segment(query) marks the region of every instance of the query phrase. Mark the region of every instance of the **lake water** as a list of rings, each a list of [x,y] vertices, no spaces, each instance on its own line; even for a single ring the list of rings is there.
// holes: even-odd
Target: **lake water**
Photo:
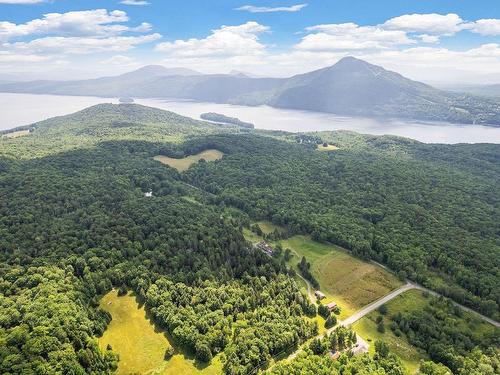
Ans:
[[[379,135],[386,134],[402,136],[428,143],[500,143],[500,127],[490,127],[479,125],[463,125],[402,120],[383,120],[354,117],[343,117],[325,113],[280,109],[264,106],[252,107],[198,102],[165,100],[159,99],[138,99],[136,103],[172,111],[189,117],[198,118],[201,113],[208,112],[216,112],[255,124],[255,128],[271,130],[282,130],[294,132],[333,130],[350,130],[362,133]],[[55,116],[71,113],[99,103],[118,103],[116,98],[77,97],[67,96],[21,94],[8,94],[0,93],[0,129],[6,129],[31,123]]]

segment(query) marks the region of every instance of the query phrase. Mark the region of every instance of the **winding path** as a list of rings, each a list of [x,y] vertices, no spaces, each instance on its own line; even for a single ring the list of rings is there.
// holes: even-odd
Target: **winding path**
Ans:
[[[316,303],[316,299],[314,294],[312,290],[313,290],[312,286],[311,286],[310,282],[297,272],[296,275],[304,281],[306,285],[307,289],[307,293],[311,303],[315,304]]]

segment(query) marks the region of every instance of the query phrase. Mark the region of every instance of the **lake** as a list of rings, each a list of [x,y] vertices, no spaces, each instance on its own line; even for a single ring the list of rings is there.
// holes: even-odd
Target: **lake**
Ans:
[[[136,103],[172,111],[189,117],[198,118],[203,112],[215,112],[253,123],[257,129],[280,130],[294,132],[336,130],[350,130],[362,133],[379,135],[386,134],[402,136],[429,143],[500,143],[500,127],[491,127],[479,125],[463,125],[405,120],[385,120],[355,117],[347,117],[324,113],[273,108],[268,106],[253,107],[201,102],[167,100],[159,99],[137,99]],[[55,116],[68,114],[99,103],[118,103],[117,98],[108,98],[0,93],[0,130],[28,124]]]

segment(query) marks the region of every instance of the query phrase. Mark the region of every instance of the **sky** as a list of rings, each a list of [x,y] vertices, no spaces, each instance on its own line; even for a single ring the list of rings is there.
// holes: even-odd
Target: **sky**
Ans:
[[[410,78],[433,83],[500,83],[500,0],[258,0],[97,0],[93,1],[63,0],[0,0],[0,80],[19,79],[77,79],[119,74],[150,64],[190,68],[203,73],[228,73],[235,70],[258,76],[289,76],[332,65],[342,57],[350,55],[398,72]]]

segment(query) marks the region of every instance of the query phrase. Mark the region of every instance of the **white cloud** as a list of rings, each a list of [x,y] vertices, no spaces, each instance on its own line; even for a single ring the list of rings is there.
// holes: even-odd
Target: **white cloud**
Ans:
[[[49,57],[32,54],[16,54],[6,51],[0,51],[0,63],[4,63],[8,62],[9,63],[14,62],[18,63],[33,62],[37,62],[44,61],[49,59]]]
[[[235,8],[235,10],[247,11],[251,13],[260,13],[283,12],[297,12],[307,6],[306,2],[303,4],[298,4],[290,6],[275,7],[259,6],[246,5],[238,8]]]
[[[12,51],[23,52],[33,52],[41,54],[52,54],[56,55],[67,54],[84,54],[100,52],[107,52],[111,51],[116,52],[129,50],[138,45],[152,42],[162,38],[160,34],[155,33],[141,36],[116,36],[105,38],[79,37],[49,37],[41,38],[26,42],[4,43],[3,47]]]
[[[302,39],[294,48],[306,51],[362,50],[369,49],[383,49],[395,46],[412,44],[416,42],[407,37],[406,32],[397,30],[385,30],[377,26],[359,26],[354,23],[344,23],[342,24],[327,24],[308,27],[306,31],[311,33],[302,38]]]
[[[73,11],[65,13],[51,13],[45,14],[41,19],[35,19],[23,24],[16,24],[6,21],[0,22],[0,40],[8,40],[18,37],[22,37],[34,35],[79,36],[103,36],[116,35],[128,32],[147,32],[151,30],[152,26],[148,23],[143,23],[136,27],[130,27],[123,24],[129,20],[126,12],[118,10],[108,11],[105,9],[95,9],[97,10]]]
[[[404,15],[390,19],[380,26],[386,29],[395,30],[399,30],[409,32],[416,32],[428,34],[447,35],[452,35],[464,29],[465,24],[461,17],[456,14],[451,13],[446,15],[431,13],[433,14],[410,14]]]
[[[487,36],[496,36],[500,35],[500,19],[481,19],[474,22],[468,24],[468,29],[472,32]]]
[[[64,13],[52,13],[46,14],[41,18],[32,20],[23,24],[16,24],[5,21],[0,23],[0,52],[7,56],[44,56],[53,60],[60,59],[66,55],[77,55],[105,52],[116,52],[127,51],[138,45],[153,42],[161,38],[161,34],[155,33],[140,35],[134,35],[134,33],[148,33],[152,28],[151,24],[144,22],[137,26],[129,26],[125,24],[129,19],[125,12],[118,10],[110,11],[103,9],[82,11],[75,11]]]
[[[161,43],[156,46],[157,51],[164,52],[170,55],[180,56],[189,58],[202,57],[217,57],[240,56],[245,56],[262,54],[266,46],[259,41],[259,34],[269,31],[269,27],[261,25],[259,23],[251,21],[241,25],[235,26],[223,26],[220,28],[212,31],[211,35],[202,39],[198,39],[194,38],[186,40],[177,40],[173,42],[167,42]]]
[[[102,61],[101,60],[101,64],[112,65],[128,65],[132,63],[133,59],[127,56],[121,55],[116,55]]]
[[[422,34],[415,36],[423,42],[425,43],[434,44],[439,43],[440,39],[440,37],[436,35]]]
[[[147,1],[143,0],[124,0],[120,2],[122,4],[127,5],[142,6],[151,4]]]

